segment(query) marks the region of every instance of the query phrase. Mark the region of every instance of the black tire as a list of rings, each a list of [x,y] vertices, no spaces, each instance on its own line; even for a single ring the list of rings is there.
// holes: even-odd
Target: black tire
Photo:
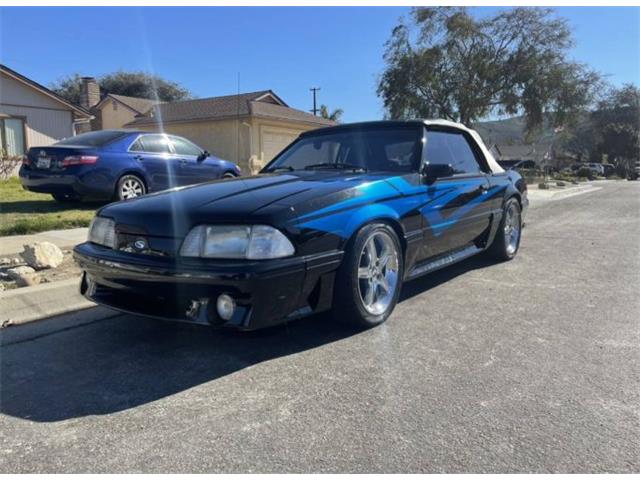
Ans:
[[[120,201],[138,197],[146,194],[146,185],[142,179],[138,176],[133,174],[128,174],[122,176],[117,182],[115,194],[115,198]]]
[[[81,198],[76,196],[65,194],[51,194],[51,195],[56,202],[62,203],[66,203],[77,202],[81,200]]]
[[[332,315],[335,319],[362,327],[369,328],[381,324],[389,317],[396,305],[401,291],[404,265],[403,251],[395,231],[386,223],[372,223],[361,228],[352,240],[346,251],[343,261],[337,273],[334,288],[334,299]],[[370,287],[370,279],[360,279],[360,270],[370,268],[361,264],[364,255],[368,255],[364,250],[370,240],[374,238],[390,239],[390,243],[385,243],[381,248],[393,246],[396,257],[385,264],[392,267],[381,267],[380,272],[381,278],[383,269],[388,273],[393,273],[393,266],[397,269],[394,289],[392,293],[386,292],[384,296],[386,307],[382,311],[374,313],[367,308],[361,292],[363,283]],[[375,292],[385,292],[377,289],[383,285],[374,286]],[[383,259],[381,255],[378,259]]]
[[[238,176],[234,173],[229,171],[223,174],[221,178],[224,179],[236,178]]]
[[[503,214],[492,244],[486,252],[493,258],[499,261],[507,261],[513,259],[518,252],[521,238],[522,226],[522,220],[520,204],[515,198],[508,199],[503,208]],[[511,228],[507,229],[506,227],[509,220],[509,216],[512,211],[517,215],[514,225],[510,225],[510,227],[517,227],[517,237],[514,241]]]

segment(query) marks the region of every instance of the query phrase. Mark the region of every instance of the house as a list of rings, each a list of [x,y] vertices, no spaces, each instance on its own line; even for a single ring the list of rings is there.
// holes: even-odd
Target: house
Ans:
[[[236,162],[246,172],[256,172],[304,131],[334,125],[334,122],[288,106],[280,97],[270,90],[249,93],[156,104],[143,115],[128,123],[124,127],[155,131],[161,131],[186,137],[207,150],[213,155]]]
[[[511,168],[517,165],[522,168],[535,168],[545,157],[544,152],[538,152],[534,145],[521,144],[509,145],[499,145],[494,143],[489,150],[503,168]]]
[[[92,117],[88,110],[78,105],[71,103],[47,88],[9,68],[0,64],[0,144],[3,154],[9,156],[21,156],[32,146],[45,146],[67,137],[75,135],[83,124],[88,125]]]
[[[83,77],[81,87],[81,106],[90,111],[94,118],[91,122],[91,126],[87,125],[86,130],[116,129],[121,128],[128,123],[133,121],[138,116],[145,114],[155,105],[162,103],[158,100],[152,100],[144,98],[132,97],[107,93],[103,95],[97,82],[94,77]]]

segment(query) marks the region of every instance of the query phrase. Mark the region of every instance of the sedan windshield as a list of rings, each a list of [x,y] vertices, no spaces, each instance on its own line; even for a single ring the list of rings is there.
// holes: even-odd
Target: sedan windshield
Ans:
[[[265,168],[264,172],[332,169],[337,170],[410,172],[418,169],[422,133],[420,129],[410,128],[381,128],[379,129],[353,130],[304,136],[294,143]]]

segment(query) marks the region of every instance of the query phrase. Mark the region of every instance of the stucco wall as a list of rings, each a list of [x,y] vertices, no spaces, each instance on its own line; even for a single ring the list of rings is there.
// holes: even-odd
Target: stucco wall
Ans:
[[[62,104],[47,96],[3,74],[0,74],[0,112],[10,115],[26,118],[26,138],[27,148],[34,146],[46,146],[56,141],[73,135],[73,120],[72,111],[64,108]]]
[[[246,123],[242,120],[224,120],[220,121],[213,121],[164,124],[164,132],[185,137],[208,151],[213,155],[223,159],[232,161],[238,164],[245,173],[249,171],[250,144],[249,135],[249,130]],[[161,128],[149,126],[140,129],[154,131],[159,131]]]
[[[267,120],[254,117],[246,117],[239,120],[226,120],[164,124],[164,131],[187,138],[216,156],[237,163],[245,174],[256,173],[277,154],[279,150],[295,139],[301,132],[317,128],[305,124]],[[153,131],[160,131],[156,126],[141,127],[141,129]]]
[[[116,129],[121,128],[126,124],[134,120],[137,113],[118,102],[116,102],[117,107],[114,109],[113,100],[109,99],[100,107],[101,121],[101,129]]]

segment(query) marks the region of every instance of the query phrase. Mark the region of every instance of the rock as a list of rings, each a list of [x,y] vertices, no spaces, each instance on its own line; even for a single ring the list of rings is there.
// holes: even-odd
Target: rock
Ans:
[[[64,259],[63,254],[59,247],[49,242],[39,242],[31,244],[24,244],[24,251],[20,254],[24,260],[29,266],[39,270],[40,269],[54,268],[60,265]]]
[[[35,269],[27,266],[21,266],[13,268],[7,270],[7,273],[12,280],[20,287],[35,285],[39,283],[39,278],[35,274]]]
[[[8,280],[10,278],[8,274],[4,271],[0,271],[0,280]]]
[[[0,292],[4,291],[5,289],[5,287],[3,283],[0,283]]]
[[[22,261],[21,259],[16,257],[17,258],[13,258],[10,260],[10,264],[14,265],[18,265],[22,263]]]
[[[543,182],[540,182],[538,186],[539,189],[545,189],[543,190],[549,189],[549,185],[547,183]]]
[[[566,183],[563,181],[557,181],[556,184],[558,187],[562,187],[566,186]]]
[[[12,261],[11,259],[7,257],[4,257],[0,259],[0,265],[7,265],[11,263]]]

